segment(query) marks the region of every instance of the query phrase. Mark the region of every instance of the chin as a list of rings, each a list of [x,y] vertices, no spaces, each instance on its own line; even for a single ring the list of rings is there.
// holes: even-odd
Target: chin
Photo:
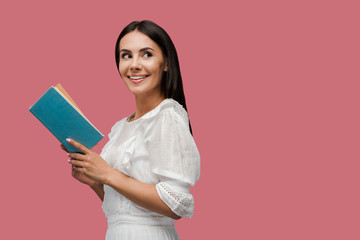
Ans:
[[[147,90],[139,87],[130,87],[130,91],[135,95],[142,95],[150,91]]]

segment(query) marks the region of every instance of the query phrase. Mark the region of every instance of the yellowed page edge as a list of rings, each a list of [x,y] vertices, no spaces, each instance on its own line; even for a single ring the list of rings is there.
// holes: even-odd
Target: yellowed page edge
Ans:
[[[80,113],[96,130],[100,132],[87,118],[80,110],[73,100],[72,100],[70,96],[61,85],[60,83],[58,84],[54,87],[59,93],[60,94]]]
[[[82,115],[84,115],[73,99],[71,97],[62,86],[59,82],[55,87],[61,94],[62,92],[62,96],[70,102]]]

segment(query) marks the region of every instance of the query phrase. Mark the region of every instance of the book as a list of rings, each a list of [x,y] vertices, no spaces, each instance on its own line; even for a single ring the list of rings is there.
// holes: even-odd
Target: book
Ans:
[[[66,140],[67,137],[79,142],[90,149],[98,143],[104,136],[85,116],[70,96],[60,84],[55,85],[57,86],[52,86],[36,101],[34,105],[30,107],[29,111],[51,132],[69,152],[76,152],[81,153],[81,151],[69,144]]]

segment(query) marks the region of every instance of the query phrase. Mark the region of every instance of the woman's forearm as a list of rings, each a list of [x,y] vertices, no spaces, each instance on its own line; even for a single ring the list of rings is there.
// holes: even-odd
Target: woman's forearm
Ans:
[[[127,198],[140,206],[145,208],[151,211],[164,215],[174,219],[179,219],[180,217],[175,214],[162,200],[159,196],[156,189],[156,185],[144,183],[127,176],[124,174],[114,169],[109,175],[105,183],[107,185],[111,187]]]
[[[95,183],[90,186],[98,196],[101,200],[102,202],[104,199],[104,193],[103,184],[95,182],[93,182]]]

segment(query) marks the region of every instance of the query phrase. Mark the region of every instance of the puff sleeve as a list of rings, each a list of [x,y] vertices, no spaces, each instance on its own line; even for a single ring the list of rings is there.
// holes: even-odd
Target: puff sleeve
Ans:
[[[189,191],[190,186],[194,186],[200,175],[200,156],[193,138],[189,130],[187,114],[180,104],[181,109],[172,108],[166,109],[156,116],[156,120],[151,128],[151,136],[148,141],[149,145],[150,166],[153,173],[159,176],[160,182],[156,184],[156,188],[160,197],[176,215],[183,217],[191,217],[193,214],[194,202],[193,197]]]

